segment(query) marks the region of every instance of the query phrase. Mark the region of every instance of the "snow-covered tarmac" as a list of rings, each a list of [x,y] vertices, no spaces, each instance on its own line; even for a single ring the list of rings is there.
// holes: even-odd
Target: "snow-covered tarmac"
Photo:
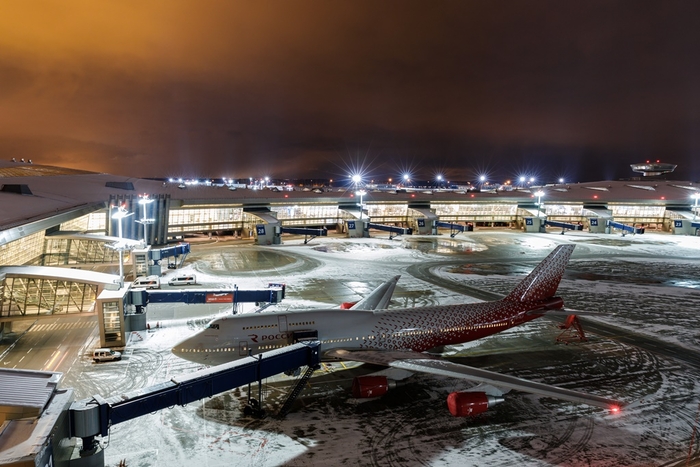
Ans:
[[[558,243],[575,243],[577,247],[558,292],[568,308],[599,314],[581,320],[600,327],[602,335],[591,334],[589,343],[554,344],[559,331],[553,321],[542,319],[480,341],[446,349],[449,356],[457,361],[539,381],[616,398],[634,403],[616,417],[598,409],[520,393],[509,394],[506,401],[477,419],[454,419],[446,409],[445,399],[450,392],[466,388],[463,381],[417,374],[379,400],[355,401],[348,394],[353,372],[364,371],[361,367],[343,371],[318,372],[285,420],[244,418],[245,390],[236,390],[189,406],[172,408],[112,427],[105,453],[108,466],[125,459],[128,466],[216,466],[407,465],[411,466],[492,465],[548,466],[552,465],[639,466],[685,465],[699,403],[698,389],[700,342],[697,317],[700,306],[700,238],[651,233],[637,236],[601,235],[578,232],[559,235],[486,230],[457,236],[370,239],[318,238],[306,246],[294,239],[273,247],[236,246],[232,244],[195,245],[186,265],[206,287],[223,283],[244,288],[262,287],[273,281],[287,283],[287,295],[279,309],[319,307],[355,301],[391,276],[402,274],[391,306],[417,306],[475,301],[504,295]],[[127,348],[124,361],[96,366],[87,361],[65,375],[61,385],[75,387],[78,399],[97,393],[108,395],[150,385],[200,368],[171,354],[170,347],[206,324],[206,317],[219,310],[184,305],[148,309],[149,321],[163,326]],[[277,379],[265,383],[266,405],[273,412],[280,405],[289,382]],[[690,453],[697,460],[697,442]],[[629,345],[639,336],[640,345]]]

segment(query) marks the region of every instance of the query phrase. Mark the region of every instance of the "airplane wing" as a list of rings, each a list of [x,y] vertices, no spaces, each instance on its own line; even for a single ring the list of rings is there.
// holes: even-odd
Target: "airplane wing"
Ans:
[[[347,360],[379,365],[415,372],[419,372],[468,380],[476,383],[485,384],[499,388],[513,389],[544,396],[616,410],[622,408],[625,404],[619,401],[581,392],[510,376],[495,372],[451,362],[421,353],[409,351],[351,351],[340,349],[333,349],[326,352],[326,356]]]

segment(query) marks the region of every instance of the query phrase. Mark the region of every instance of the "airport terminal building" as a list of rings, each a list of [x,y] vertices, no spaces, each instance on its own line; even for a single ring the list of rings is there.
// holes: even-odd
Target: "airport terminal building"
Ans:
[[[12,332],[12,323],[75,315],[96,315],[102,347],[124,347],[127,332],[145,328],[145,312],[139,311],[141,293],[131,289],[129,282],[141,276],[158,275],[189,253],[189,245],[180,242],[194,235],[226,235],[273,247],[290,234],[312,237],[332,232],[349,238],[383,235],[454,235],[472,230],[499,227],[529,232],[565,233],[568,229],[613,234],[642,234],[647,228],[679,235],[698,235],[698,183],[645,178],[638,180],[563,184],[489,191],[381,187],[321,188],[295,187],[290,190],[261,186],[193,184],[142,179],[0,160],[0,334]],[[19,409],[14,397],[0,403],[0,417],[7,427],[22,425],[16,417],[25,418],[28,409],[44,403],[44,409],[60,418],[72,400],[69,393],[64,399],[55,397],[57,376],[45,372],[25,373],[8,374],[14,386],[32,383],[45,398],[38,402],[22,401]],[[63,425],[53,420],[32,444],[34,463],[47,452],[47,433]],[[46,400],[58,401],[61,406],[53,411],[47,409]],[[31,465],[5,462],[0,457],[0,465]]]
[[[532,232],[583,230],[600,233],[641,233],[648,228],[684,235],[696,235],[700,186],[696,183],[645,178],[631,181],[607,181],[486,191],[414,189],[332,188],[314,189],[297,187],[289,191],[258,186],[189,184],[143,179],[25,163],[0,161],[0,323],[57,314],[93,312],[94,302],[103,290],[118,290],[126,278],[156,274],[171,261],[147,251],[200,234],[223,234],[250,239],[261,246],[282,243],[285,234],[324,235],[329,229],[349,237],[366,237],[384,231],[394,234],[450,234],[486,227],[498,226]],[[121,266],[119,275],[114,274],[118,262]]]

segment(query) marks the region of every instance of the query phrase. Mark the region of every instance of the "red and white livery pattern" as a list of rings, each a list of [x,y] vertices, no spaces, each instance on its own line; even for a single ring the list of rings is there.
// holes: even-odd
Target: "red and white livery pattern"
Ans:
[[[423,352],[437,347],[467,342],[489,336],[542,316],[549,310],[560,310],[563,306],[563,299],[554,296],[574,249],[574,245],[561,245],[554,250],[502,300],[482,303],[398,309],[361,310],[355,307],[346,310],[338,309],[304,310],[233,316],[214,320],[207,329],[180,343],[172,350],[177,356],[196,362],[214,365],[293,344],[296,335],[313,335],[321,342],[321,350],[325,360],[351,360],[383,365],[413,372],[424,372],[461,378],[503,389],[497,396],[511,388],[609,408],[617,414],[621,404],[614,400],[555,387],[437,359]],[[484,401],[482,396],[452,396],[451,401]],[[454,413],[473,412],[460,407],[464,405],[452,403],[450,410]],[[389,387],[389,382],[381,382],[380,387]]]

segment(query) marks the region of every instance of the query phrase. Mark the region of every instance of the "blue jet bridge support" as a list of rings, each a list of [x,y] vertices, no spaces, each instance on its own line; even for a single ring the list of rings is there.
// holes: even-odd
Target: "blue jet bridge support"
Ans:
[[[304,245],[305,244],[317,237],[322,236],[327,236],[327,229],[323,228],[320,229],[308,228],[281,227],[280,230],[281,233],[287,233],[297,235],[305,235]]]
[[[179,268],[184,262],[187,256],[190,252],[190,243],[183,242],[176,245],[157,249],[151,249],[149,252],[150,259],[156,261],[167,259],[168,268]],[[174,264],[169,261],[171,257],[175,258]]]
[[[257,381],[260,386],[263,379],[277,374],[294,370],[301,367],[317,368],[320,363],[320,343],[316,341],[304,341],[289,346],[202,370],[187,375],[175,377],[168,381],[108,398],[96,395],[91,398],[73,402],[69,411],[70,437],[79,437],[83,439],[83,451],[89,452],[95,448],[95,436],[107,436],[111,425],[121,423],[159,410],[177,405],[183,405]]]
[[[461,225],[453,223],[436,221],[436,227],[445,228],[450,228],[450,237],[453,238],[459,233],[467,231],[473,230],[473,225],[470,230],[470,225],[466,226]]]
[[[548,226],[562,229],[561,234],[563,235],[565,232],[565,230],[582,231],[584,226],[581,224],[575,224],[556,221],[545,220],[544,225]]]
[[[237,305],[241,303],[264,303],[275,304],[281,302],[285,295],[286,284],[274,284],[270,283],[267,289],[249,290],[241,290],[236,287],[232,290],[220,289],[197,289],[175,290],[146,290],[142,289],[130,290],[131,297],[131,303],[139,307],[146,306],[152,303],[170,303],[201,304],[231,303],[235,312]]]
[[[413,229],[394,226],[372,223],[368,223],[368,228],[389,232],[390,234],[389,240],[391,239],[396,235],[411,235]]]
[[[626,224],[621,223],[609,220],[606,221],[606,226],[610,228],[621,230],[623,237],[626,233],[639,234],[643,234],[645,230],[644,228],[631,226]]]

